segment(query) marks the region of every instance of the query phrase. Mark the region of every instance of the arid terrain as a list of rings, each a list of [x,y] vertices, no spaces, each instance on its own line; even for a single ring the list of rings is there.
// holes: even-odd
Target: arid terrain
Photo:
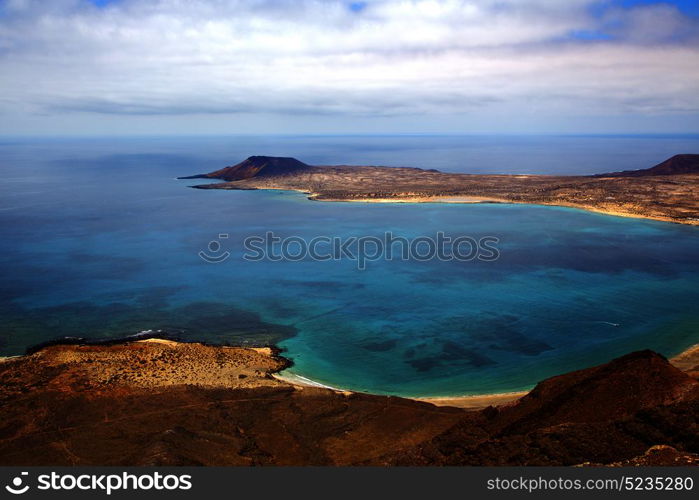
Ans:
[[[699,155],[685,154],[675,156],[649,169],[588,176],[499,175],[454,174],[416,168],[361,166],[310,166],[292,158],[254,156],[236,165],[209,173],[188,177],[218,179],[226,182],[194,186],[203,189],[277,189],[301,191],[308,194],[310,199],[326,201],[419,202],[493,202],[524,203],[572,207],[621,216],[648,218],[699,226]]]
[[[699,349],[694,348],[671,362],[650,351],[635,352],[603,365],[547,379],[521,399],[496,407],[468,410],[393,397],[334,391],[330,389],[293,385],[272,375],[289,364],[270,348],[218,347],[154,339],[111,345],[52,345],[25,356],[3,359],[0,363],[0,465],[542,465],[699,465]]]

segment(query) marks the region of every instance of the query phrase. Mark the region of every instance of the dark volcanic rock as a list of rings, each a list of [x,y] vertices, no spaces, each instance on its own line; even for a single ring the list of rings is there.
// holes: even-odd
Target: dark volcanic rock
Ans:
[[[527,432],[533,429],[566,423],[585,422],[601,422],[624,418],[644,409],[667,405],[680,400],[688,391],[697,389],[699,384],[687,374],[674,367],[662,356],[654,352],[647,350],[632,353],[602,365],[550,378],[540,383],[515,405],[503,411],[496,421],[497,431],[506,434]]]
[[[650,448],[642,455],[625,461],[606,464],[615,467],[644,466],[699,466],[699,455],[685,452],[681,452],[670,446],[662,445],[658,445]],[[584,464],[592,466],[601,464]]]
[[[699,173],[699,154],[678,154],[648,169],[632,170],[602,174],[599,174],[595,177],[637,177],[667,175],[692,174]]]
[[[255,156],[251,156],[242,162],[207,174],[203,174],[187,177],[181,177],[181,179],[207,178],[214,179],[220,179],[228,181],[233,181],[247,179],[254,177],[268,177],[292,175],[312,168],[312,167],[296,159],[287,157]]]
[[[406,399],[359,394],[345,394],[314,387],[298,388],[270,376],[289,364],[268,350],[211,346],[160,341],[146,341],[117,345],[51,346],[33,354],[0,362],[0,465],[12,465],[341,465],[373,460],[380,455],[423,442],[450,427],[464,416],[464,411]]]
[[[655,445],[668,445],[690,454],[699,452],[699,382],[673,366],[663,357],[651,351],[642,351],[629,354],[603,365],[570,373],[545,380],[527,395],[512,404],[481,411],[481,426],[488,436],[485,440],[473,440],[474,423],[464,420],[435,438],[400,456],[389,457],[389,462],[399,464],[419,463],[449,465],[573,465],[588,462],[603,464],[631,460]]]

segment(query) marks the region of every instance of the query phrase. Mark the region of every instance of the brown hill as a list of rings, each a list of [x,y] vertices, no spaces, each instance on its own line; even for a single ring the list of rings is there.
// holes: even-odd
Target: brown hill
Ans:
[[[597,177],[638,177],[668,175],[693,174],[699,173],[699,154],[678,154],[650,168],[637,170],[632,170],[602,174],[595,175]]]
[[[649,463],[658,464],[696,463],[699,450],[699,383],[650,350],[631,354],[606,364],[548,379],[516,403],[478,411],[435,406],[406,399],[296,386],[270,376],[288,364],[269,350],[209,346],[150,340],[105,346],[50,346],[32,354],[0,362],[0,464],[5,465],[463,465],[548,465]],[[648,449],[659,445],[673,450],[647,455]]]
[[[536,428],[575,422],[598,422],[625,418],[643,409],[668,405],[681,399],[687,392],[698,388],[699,384],[691,377],[673,366],[659,354],[646,350],[632,353],[602,365],[550,378],[540,383],[515,405],[506,409],[496,420],[499,433],[522,433]]]
[[[301,172],[313,168],[308,165],[298,160],[288,157],[252,156],[242,162],[207,174],[203,174],[186,177],[180,179],[206,178],[233,181],[247,179],[254,177],[266,177],[285,176]]]

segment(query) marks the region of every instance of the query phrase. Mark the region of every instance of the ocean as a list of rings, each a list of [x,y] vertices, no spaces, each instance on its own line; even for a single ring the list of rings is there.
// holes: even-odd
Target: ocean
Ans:
[[[202,137],[46,139],[0,138],[0,355],[16,355],[37,344],[68,336],[95,339],[121,338],[149,330],[165,330],[185,340],[241,345],[277,344],[295,364],[288,371],[328,385],[362,391],[409,396],[443,396],[524,390],[548,376],[600,363],[634,350],[649,348],[670,356],[699,341],[699,228],[654,221],[614,217],[565,208],[501,204],[383,204],[310,202],[298,192],[190,190],[194,182],[175,177],[212,171],[255,154],[293,157],[310,164],[359,164],[435,168],[448,172],[493,173],[588,174],[649,167],[675,154],[699,152],[699,136],[462,137],[458,136],[240,136]],[[452,236],[497,237],[498,260],[375,260],[360,270],[354,260],[246,261],[243,240],[269,232],[306,241],[319,236],[347,238],[391,234],[411,239],[443,233]],[[228,255],[219,264],[204,260],[200,254]]]

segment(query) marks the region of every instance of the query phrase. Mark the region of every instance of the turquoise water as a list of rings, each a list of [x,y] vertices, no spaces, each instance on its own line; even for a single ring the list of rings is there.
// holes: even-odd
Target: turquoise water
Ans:
[[[96,338],[119,337],[150,329],[166,329],[185,339],[234,344],[278,343],[295,364],[291,372],[334,386],[373,392],[416,396],[498,392],[525,389],[547,376],[605,361],[632,350],[650,348],[670,356],[699,340],[699,260],[699,229],[674,224],[612,217],[564,208],[517,205],[364,204],[310,202],[296,193],[194,190],[174,177],[210,170],[245,156],[244,141],[185,141],[82,142],[0,143],[3,180],[0,190],[0,354],[19,354],[31,345],[65,336]],[[496,262],[376,261],[360,272],[353,261],[250,262],[242,260],[243,238],[272,231],[281,236],[381,236],[387,230],[404,237],[433,236],[439,231],[454,236],[497,236],[501,256]],[[222,232],[230,235],[221,248],[232,255],[220,264],[205,263],[197,254]],[[293,147],[329,157],[332,146],[298,138]],[[450,143],[449,155],[459,154],[466,165],[471,143]],[[398,146],[376,154],[396,161],[380,163],[403,164]],[[515,156],[516,145],[510,145],[505,155]],[[480,168],[497,170],[496,162]]]

